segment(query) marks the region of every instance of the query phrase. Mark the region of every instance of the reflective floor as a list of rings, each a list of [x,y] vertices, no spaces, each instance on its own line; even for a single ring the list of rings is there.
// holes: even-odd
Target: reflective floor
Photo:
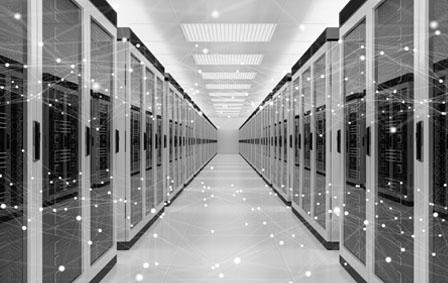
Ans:
[[[103,282],[256,282],[355,282],[339,265],[337,251],[327,251],[320,244],[272,191],[239,155],[218,155],[184,191],[171,207],[167,208],[162,218],[156,222],[131,250],[119,252],[117,266],[104,278]]]

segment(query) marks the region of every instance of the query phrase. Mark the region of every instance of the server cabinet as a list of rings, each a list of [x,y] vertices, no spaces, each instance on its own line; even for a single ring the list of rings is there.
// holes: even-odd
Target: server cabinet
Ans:
[[[375,59],[374,63],[375,79],[375,118],[377,123],[375,139],[376,153],[376,193],[375,198],[378,203],[375,207],[375,273],[383,282],[413,282],[413,236],[414,196],[413,168],[414,156],[414,101],[414,73],[413,66],[414,54],[408,50],[414,50],[414,12],[413,1],[386,0],[375,8],[374,45]],[[402,46],[402,50],[396,50],[397,45]],[[371,154],[367,145],[367,155]],[[367,127],[367,134],[371,129]],[[385,259],[385,255],[390,261]]]
[[[135,238],[139,233],[163,208],[163,186],[161,162],[162,158],[161,143],[162,118],[161,120],[164,71],[163,67],[138,38],[129,28],[119,28],[118,33],[118,70],[116,78],[119,84],[116,98],[117,102],[117,114],[115,118],[117,125],[115,129],[118,140],[116,144],[116,151],[119,156],[119,163],[121,167],[117,169],[115,181],[117,187],[121,188],[117,200],[118,215],[117,228],[118,249],[129,249],[135,242]]]
[[[181,103],[183,99],[183,90],[171,75],[167,75],[165,79],[167,84],[166,88],[167,94],[167,119],[169,122],[168,131],[168,137],[169,141],[167,154],[169,162],[167,166],[168,173],[167,180],[168,184],[167,199],[168,203],[178,194],[183,185],[181,172],[182,168],[181,147],[182,140],[181,136],[182,132],[181,125],[182,125],[181,118]]]
[[[292,80],[293,112],[289,117],[294,117],[291,128],[294,133],[294,143],[291,157],[294,163],[290,168],[291,172],[295,172],[292,176],[291,182],[293,191],[292,204],[293,208],[302,220],[306,222],[322,244],[328,249],[337,249],[339,237],[339,219],[334,210],[339,211],[339,205],[340,187],[334,186],[332,173],[333,155],[337,154],[334,150],[332,142],[333,136],[333,120],[332,115],[334,111],[332,101],[339,96],[339,90],[333,87],[334,70],[339,66],[332,61],[339,56],[338,42],[339,32],[337,28],[326,28],[307,51],[292,68],[293,76]]]
[[[294,129],[294,159],[292,171],[292,207],[296,206],[296,210],[301,204],[301,173],[302,171],[300,167],[301,161],[301,150],[302,144],[301,139],[302,137],[301,132],[300,115],[302,114],[300,110],[301,108],[301,94],[300,90],[301,86],[300,84],[301,80],[301,75],[293,76],[293,88],[292,93],[293,97]]]
[[[275,108],[274,110],[274,119],[275,137],[274,144],[277,144],[274,154],[276,158],[275,173],[274,171],[275,177],[273,182],[273,186],[276,191],[286,202],[291,202],[288,178],[288,174],[289,170],[288,165],[289,156],[288,154],[289,150],[288,143],[289,133],[288,129],[289,121],[289,95],[291,79],[290,73],[288,74],[277,84],[272,93],[272,100]]]
[[[144,121],[145,125],[144,140],[145,160],[144,164],[145,172],[145,211],[145,215],[154,214],[161,208],[156,206],[155,191],[154,155],[155,146],[154,143],[155,136],[154,125],[154,114],[155,92],[155,80],[156,76],[155,71],[146,67],[145,70],[145,110]]]
[[[163,105],[164,95],[164,78],[159,76],[156,80],[156,97],[155,101],[156,133],[155,137],[156,165],[156,206],[163,206],[165,199],[165,184],[166,174],[165,170],[163,166],[164,152],[164,148],[167,148],[164,145],[164,140],[166,146],[166,135],[163,134],[165,130],[163,125],[164,117]]]
[[[425,38],[429,38],[428,59],[429,61],[427,65],[429,67],[424,84],[428,86],[429,90],[428,94],[431,101],[428,108],[430,117],[428,125],[430,129],[429,138],[429,168],[431,168],[428,180],[432,180],[429,184],[429,193],[428,197],[430,205],[427,218],[429,231],[428,236],[428,252],[423,256],[429,260],[429,271],[421,277],[432,282],[444,282],[448,280],[448,267],[446,257],[447,244],[445,240],[448,233],[447,219],[448,201],[446,190],[447,184],[447,144],[448,140],[447,119],[446,115],[447,111],[446,103],[447,99],[447,71],[448,67],[447,63],[448,53],[445,47],[444,38],[446,37],[441,35],[446,33],[448,24],[445,18],[445,13],[448,2],[440,0],[438,1],[428,1],[428,18],[423,25],[424,30],[426,30]],[[425,143],[426,139],[421,144],[418,138],[416,141],[417,148],[416,157],[421,160],[426,159],[423,147]],[[423,141],[425,123],[421,121],[416,121],[416,132],[420,134],[419,139]],[[415,281],[423,279],[415,278]],[[417,182],[414,186],[419,187]],[[416,200],[416,210],[417,208],[417,198]],[[415,97],[416,100],[421,97]],[[414,96],[418,96],[417,92]],[[419,268],[416,264],[415,268]]]
[[[428,1],[399,1],[393,0],[375,1],[371,0],[343,11],[341,19],[342,48],[341,53],[341,94],[345,105],[340,117],[344,117],[343,135],[344,161],[344,208],[341,235],[342,239],[341,252],[343,266],[351,265],[367,282],[429,282],[428,264],[431,260],[428,232],[429,208],[433,205],[429,200],[429,192],[425,193],[429,178],[424,169],[429,167],[429,160],[423,155],[422,140],[428,141],[428,106],[425,102],[419,107],[417,102],[427,99],[424,71],[429,69],[427,39],[423,38],[429,32]]]
[[[38,117],[27,118],[32,115],[33,103],[27,103],[27,99],[33,91],[30,79],[35,78],[34,70],[25,68],[25,66],[31,65],[32,59],[29,55],[32,47],[28,43],[31,39],[30,21],[36,20],[34,16],[30,16],[30,1],[21,1],[6,1],[0,5],[0,21],[2,28],[0,32],[0,158],[0,190],[1,216],[0,233],[3,244],[0,250],[0,281],[9,282],[31,282],[30,277],[33,273],[30,269],[33,258],[29,256],[32,242],[27,241],[27,237],[37,234],[36,226],[28,226],[26,218],[32,217],[33,213],[31,200],[32,192],[30,188],[33,184],[27,185],[38,161],[36,158],[31,158],[33,154],[24,155],[23,152],[33,152],[31,135],[33,127],[33,120],[36,126],[40,124]],[[16,20],[11,16],[15,13],[21,18]]]
[[[66,281],[90,281],[106,266],[115,262],[116,251],[113,247],[115,241],[113,197],[114,191],[111,179],[114,168],[112,154],[113,137],[112,132],[113,124],[110,118],[113,114],[113,102],[111,98],[116,92],[114,79],[115,69],[116,15],[106,2],[44,0],[32,9],[28,15],[37,13],[34,24],[41,26],[41,33],[35,34],[42,44],[34,46],[39,49],[34,66],[37,70],[37,81],[41,81],[42,95],[39,99],[41,105],[37,105],[35,109],[37,115],[41,115],[42,131],[40,135],[38,120],[34,123],[35,161],[41,159],[39,179],[42,183],[41,196],[34,199],[34,207],[40,207],[39,223],[43,225],[37,228],[35,236],[40,242],[36,242],[30,254],[36,253],[33,262],[45,262],[44,266],[33,264],[34,270],[28,280],[49,282]],[[39,153],[39,140],[42,136],[42,151]]]
[[[172,89],[168,87],[167,96],[168,101],[167,108],[168,130],[168,165],[167,163],[168,169],[168,174],[167,179],[168,183],[167,198],[174,192],[174,185],[175,187],[174,180],[175,169],[174,157],[174,93]]]

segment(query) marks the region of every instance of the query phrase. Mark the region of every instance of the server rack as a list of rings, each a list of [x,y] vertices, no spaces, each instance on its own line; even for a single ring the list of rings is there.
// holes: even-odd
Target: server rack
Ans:
[[[183,135],[183,109],[182,107],[183,103],[184,91],[169,73],[166,77],[167,106],[168,112],[167,112],[169,123],[167,137],[169,141],[168,146],[168,153],[167,172],[168,172],[167,179],[167,202],[170,203],[174,197],[178,194],[183,187],[184,183],[182,172],[184,170],[183,161],[183,147],[182,143]]]
[[[114,180],[117,187],[122,188],[118,191],[117,202],[118,217],[117,222],[117,249],[129,249],[162,211],[164,206],[162,162],[162,108],[163,96],[164,68],[151,53],[130,28],[119,28],[117,45],[118,69],[116,77],[119,84],[116,99],[117,103],[116,128],[116,134],[119,139],[116,145],[117,161],[120,166],[117,170]]]
[[[340,72],[339,76],[341,94],[340,101],[344,103],[344,108],[337,112],[343,122],[342,133],[343,179],[340,184],[343,188],[342,197],[345,204],[341,226],[341,263],[346,267],[350,265],[360,278],[370,282],[442,282],[443,272],[431,273],[437,269],[437,253],[432,253],[429,243],[435,227],[428,224],[437,217],[429,214],[431,205],[429,189],[420,190],[429,186],[431,169],[428,155],[430,146],[423,147],[424,142],[429,142],[429,109],[427,103],[418,107],[417,102],[428,99],[430,84],[428,80],[429,69],[428,38],[430,32],[428,7],[440,4],[429,1],[397,1],[393,0],[373,1],[351,1],[340,14],[341,30]]]
[[[114,230],[101,226],[100,221],[113,226],[113,204],[114,188],[107,181],[114,167],[108,151],[112,142],[111,123],[104,122],[104,118],[112,114],[112,101],[108,98],[116,91],[112,76],[115,71],[114,45],[116,30],[116,14],[105,1],[59,1],[56,8],[56,1],[33,1],[21,0],[2,3],[1,15],[2,19],[0,62],[0,93],[2,104],[0,108],[0,170],[2,221],[2,238],[7,245],[3,245],[1,253],[4,260],[0,270],[0,280],[7,282],[50,282],[72,280],[81,282],[91,280],[103,269],[115,263],[116,253],[111,244],[115,239]],[[104,167],[100,167],[90,158],[92,154],[104,160]],[[106,192],[104,203],[98,204],[98,210],[94,211],[98,196]],[[91,79],[105,83],[98,89]],[[92,126],[100,128],[95,133],[87,134]],[[97,48],[104,48],[106,52],[100,56]],[[83,65],[82,58],[88,58],[91,63]],[[96,232],[103,227],[105,233],[100,236]],[[98,76],[98,69],[104,70],[103,76]],[[64,233],[69,233],[73,236],[68,240]],[[46,262],[46,266],[35,264],[37,262]],[[105,143],[98,144],[100,135]],[[90,120],[99,117],[99,122]],[[100,60],[103,64],[93,65]]]
[[[333,213],[335,207],[337,212],[340,208],[338,187],[333,185],[332,160],[337,153],[337,142],[333,142],[336,133],[333,129],[332,102],[338,95],[338,90],[334,88],[333,83],[334,71],[337,67],[337,63],[334,59],[339,56],[338,42],[339,34],[337,28],[327,28],[318,38],[293,67],[294,123],[295,132],[294,157],[294,164],[290,169],[295,173],[292,180],[294,192],[292,206],[301,219],[307,223],[309,227],[327,249],[337,249],[339,237],[339,216]]]
[[[277,139],[277,149],[275,152],[277,159],[277,164],[275,168],[275,176],[273,186],[276,191],[281,197],[285,201],[289,203],[291,200],[291,196],[289,187],[289,149],[288,145],[289,131],[288,126],[290,122],[289,119],[289,103],[290,91],[291,75],[287,74],[274,89],[273,92],[272,98],[274,102],[275,109],[274,128],[276,128],[275,132],[275,136]]]

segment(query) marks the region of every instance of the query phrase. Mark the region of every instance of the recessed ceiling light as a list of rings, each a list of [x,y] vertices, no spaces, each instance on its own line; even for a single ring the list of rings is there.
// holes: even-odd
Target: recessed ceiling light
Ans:
[[[206,84],[206,88],[209,89],[228,90],[241,90],[250,89],[252,85],[248,84]]]
[[[244,99],[239,99],[223,98],[215,98],[210,100],[213,102],[243,102],[246,100]]]
[[[251,80],[255,79],[257,73],[253,72],[206,72],[202,73],[203,80]]]
[[[250,94],[247,93],[233,92],[226,92],[222,93],[220,92],[216,92],[214,93],[209,93],[209,96],[214,97],[246,97]]]
[[[272,38],[277,26],[276,24],[223,24],[212,24],[194,23],[192,24],[181,24],[181,27],[187,41],[200,42],[269,42]]]
[[[258,54],[210,54],[208,55],[198,54],[193,55],[194,60],[197,65],[241,65],[242,61],[246,65],[259,65],[263,62],[264,55]]]

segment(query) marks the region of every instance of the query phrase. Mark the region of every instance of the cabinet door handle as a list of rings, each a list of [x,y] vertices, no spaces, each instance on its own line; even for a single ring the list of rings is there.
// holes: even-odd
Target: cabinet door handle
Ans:
[[[341,130],[338,130],[337,133],[337,152],[340,153],[341,153]]]
[[[91,150],[91,142],[92,144],[91,137],[91,131],[90,127],[86,127],[85,130],[85,135],[86,151],[86,156],[90,156]]]
[[[313,134],[311,131],[310,136],[310,144],[309,147],[310,145],[310,150],[313,150]]]
[[[38,161],[40,160],[41,152],[41,132],[40,123],[36,121],[33,121],[33,157],[34,161]]]
[[[416,128],[416,156],[417,160],[423,162],[423,130],[424,126],[423,125],[423,121],[421,121],[417,123]]]
[[[120,150],[120,139],[119,130],[115,130],[115,153],[118,153]]]
[[[367,127],[366,140],[367,138],[366,148],[366,152],[369,157],[371,154],[371,127]]]

